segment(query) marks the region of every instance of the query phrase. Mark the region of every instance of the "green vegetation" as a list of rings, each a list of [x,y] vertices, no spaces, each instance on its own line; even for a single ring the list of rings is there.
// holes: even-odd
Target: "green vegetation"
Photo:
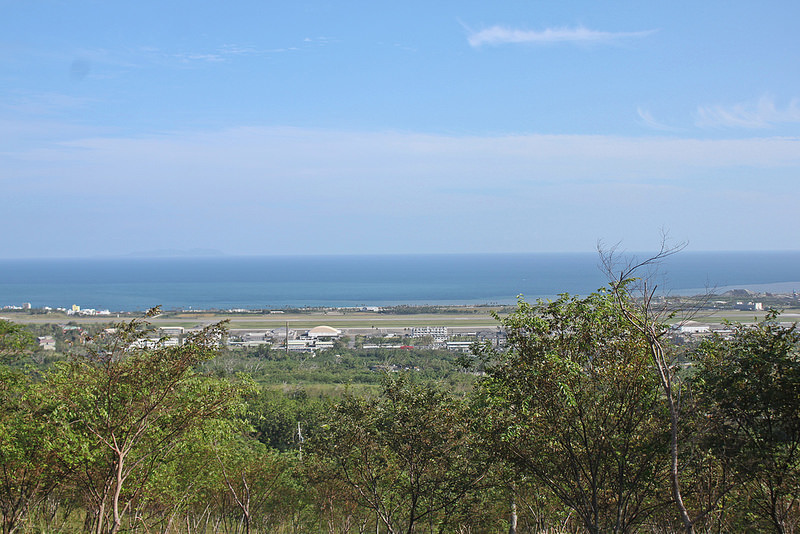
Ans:
[[[466,496],[479,491],[488,471],[487,455],[477,435],[471,432],[467,407],[456,398],[434,387],[415,384],[402,377],[397,379],[387,378],[379,396],[367,399],[348,395],[335,405],[331,415],[310,444],[315,454],[316,468],[315,480],[339,484],[347,499],[359,506],[374,513],[389,532],[414,532],[419,524],[437,525],[439,529],[456,529],[458,525],[459,507],[470,501]]]
[[[476,345],[472,356],[431,349],[355,348],[344,339],[325,351],[294,353],[262,347],[239,349],[219,348],[227,325],[213,323],[178,345],[152,344],[154,315],[117,324],[31,325],[27,328],[0,320],[0,506],[3,534],[15,532],[233,532],[671,532],[792,532],[800,520],[800,332],[780,325],[776,312],[754,325],[732,325],[730,331],[678,349],[666,340],[667,328],[643,301],[630,298],[623,283],[584,298],[563,296],[552,302],[520,303],[507,316],[494,315],[507,336],[506,346]],[[58,351],[44,352],[32,344],[32,335],[55,335]]]
[[[697,352],[698,368],[694,381],[697,391],[704,399],[710,424],[714,431],[710,434],[709,447],[716,454],[730,460],[726,466],[736,484],[747,489],[744,493],[749,502],[735,504],[749,508],[759,529],[788,532],[797,524],[800,492],[800,359],[797,352],[800,345],[800,335],[795,326],[786,329],[776,324],[777,314],[771,312],[765,321],[753,327],[736,326],[734,335],[729,338],[718,337],[704,342]],[[734,494],[733,498],[741,498],[741,494]]]
[[[521,301],[516,312],[503,320],[512,350],[505,353],[490,351],[483,356],[488,359],[487,377],[479,382],[479,394],[484,406],[485,431],[502,459],[510,463],[516,476],[534,478],[564,507],[574,511],[587,532],[631,532],[648,520],[662,496],[663,466],[659,460],[666,457],[668,418],[659,397],[659,383],[651,369],[646,342],[619,311],[613,298],[606,294],[595,294],[583,300],[564,296],[554,302],[532,305]]]
[[[26,330],[15,324],[5,321],[0,321],[0,364],[10,363],[19,358],[20,355],[33,346],[33,336]]]
[[[398,349],[384,348],[362,349],[335,348],[313,353],[287,353],[280,349],[222,350],[217,358],[205,364],[204,368],[221,377],[244,373],[248,374],[255,382],[273,389],[287,385],[320,391],[341,390],[343,386],[369,386],[373,390],[382,383],[385,373],[411,373],[420,381],[440,382],[455,390],[464,391],[470,389],[475,376],[465,372],[456,365],[457,356],[447,350],[419,349]]]

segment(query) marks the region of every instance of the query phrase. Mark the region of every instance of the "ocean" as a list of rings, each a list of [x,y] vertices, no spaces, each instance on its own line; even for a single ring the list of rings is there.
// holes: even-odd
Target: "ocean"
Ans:
[[[527,254],[377,255],[341,256],[292,256],[173,258],[56,259],[0,260],[0,307],[30,302],[33,307],[69,307],[75,303],[84,308],[136,311],[160,305],[165,309],[277,309],[291,307],[331,307],[445,304],[511,304],[522,294],[528,299],[550,298],[561,293],[585,295],[608,284],[596,253],[535,253]],[[662,290],[675,294],[700,293],[710,286],[720,292],[734,287],[777,292],[800,290],[800,252],[685,252],[667,258],[654,277]]]

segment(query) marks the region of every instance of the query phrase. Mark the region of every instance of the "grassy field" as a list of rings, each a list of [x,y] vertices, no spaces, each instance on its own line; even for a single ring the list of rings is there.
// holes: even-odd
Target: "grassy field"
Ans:
[[[699,323],[710,324],[718,324],[727,321],[731,322],[752,323],[763,320],[766,315],[767,311],[749,311],[727,310],[718,310],[712,311],[706,310],[702,310],[693,316],[692,320]],[[781,322],[795,322],[800,321],[800,309],[793,308],[785,310],[781,317]],[[672,324],[678,322],[682,319],[677,318],[670,321]]]
[[[492,308],[464,308],[452,307],[445,313],[396,313],[321,311],[293,313],[167,313],[149,320],[158,326],[178,326],[191,329],[228,319],[230,329],[279,329],[288,325],[292,329],[302,329],[325,325],[341,329],[357,329],[408,328],[424,326],[443,326],[451,328],[493,328],[499,324],[491,314]],[[136,316],[131,314],[104,316],[68,316],[62,313],[37,314],[24,311],[3,311],[1,317],[22,324],[104,324],[129,320]],[[700,310],[692,319],[696,322],[714,324],[726,321],[749,323],[763,319],[766,312],[727,310]],[[781,319],[787,322],[800,321],[800,308],[791,308],[784,311]],[[678,317],[669,322],[681,321]]]
[[[383,314],[372,312],[362,312],[345,314],[320,312],[302,313],[264,314],[191,313],[167,314],[149,319],[156,326],[177,326],[189,328],[210,324],[224,320],[229,320],[231,329],[270,329],[283,328],[288,324],[291,329],[310,328],[321,325],[325,325],[341,329],[406,328],[421,326],[472,327],[495,327],[497,323],[486,308],[484,312],[460,315],[456,313],[423,313]],[[24,324],[68,323],[81,324],[102,324],[130,320],[134,315],[93,317],[85,316],[69,316],[60,313],[40,314],[33,314],[21,312],[5,312],[2,316],[14,322]]]

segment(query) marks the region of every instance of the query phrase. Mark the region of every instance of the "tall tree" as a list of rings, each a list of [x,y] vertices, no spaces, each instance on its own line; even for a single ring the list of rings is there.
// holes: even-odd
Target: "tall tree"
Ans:
[[[670,442],[669,448],[671,461],[669,470],[673,502],[677,508],[682,523],[687,534],[694,534],[695,523],[704,515],[705,511],[692,519],[683,499],[680,458],[680,446],[681,408],[680,403],[682,382],[677,372],[676,362],[672,358],[664,343],[668,328],[665,322],[666,308],[655,304],[657,285],[651,282],[653,273],[647,271],[657,266],[665,259],[683,250],[685,242],[672,247],[667,244],[667,235],[663,234],[659,251],[641,261],[629,260],[620,269],[618,259],[613,248],[607,251],[598,246],[603,265],[610,282],[611,291],[618,306],[619,311],[633,329],[645,339],[669,414]],[[635,299],[630,292],[633,287],[637,287],[639,294]]]
[[[60,406],[57,416],[61,431],[74,443],[80,444],[75,475],[94,514],[94,531],[117,533],[122,527],[122,519],[141,492],[150,474],[189,430],[235,406],[240,393],[229,383],[202,375],[194,370],[196,366],[214,356],[224,332],[223,324],[213,325],[187,338],[181,346],[150,345],[147,341],[152,329],[144,319],[116,325],[115,329],[93,340],[85,352],[74,354],[47,377],[52,396]]]
[[[30,332],[21,326],[5,320],[0,320],[0,512],[2,516],[2,533],[7,534],[16,530],[29,509],[46,496],[57,480],[53,445],[55,440],[48,438],[42,415],[47,409],[45,400],[38,393],[37,385],[29,376],[6,366],[16,361],[33,348],[33,337]]]
[[[704,399],[708,416],[715,424],[718,452],[729,457],[734,463],[739,481],[748,495],[751,512],[763,519],[769,527],[780,533],[793,531],[800,520],[800,334],[795,323],[788,327],[778,324],[778,313],[770,312],[764,321],[754,325],[736,324],[729,337],[716,336],[702,343],[696,354],[697,368],[694,382]]]
[[[0,320],[0,364],[8,364],[18,359],[27,351],[33,348],[33,337],[31,333],[21,326],[6,320]]]
[[[402,376],[398,378],[387,377],[381,395],[370,400],[347,395],[334,409],[330,420],[313,441],[311,449],[319,463],[319,475],[340,481],[351,488],[360,505],[374,512],[390,533],[413,533],[420,524],[445,525],[450,520],[448,513],[468,493],[474,490],[486,474],[486,465],[481,459],[481,451],[473,445],[468,421],[462,403],[432,386],[413,384]]]
[[[298,493],[297,488],[293,486],[292,470],[295,457],[294,453],[283,453],[269,448],[257,440],[248,438],[234,439],[229,438],[222,442],[213,442],[210,451],[214,458],[218,474],[220,490],[216,492],[220,510],[226,515],[240,519],[246,534],[250,534],[253,527],[261,526],[261,531],[268,531],[270,526],[278,524],[281,515],[290,515],[285,504],[292,499],[296,505]]]
[[[63,452],[71,446],[47,424],[53,409],[53,403],[44,395],[40,384],[21,372],[0,366],[0,512],[3,520],[2,527],[3,534],[15,532],[29,511],[45,499],[70,468],[59,460]]]
[[[504,352],[489,351],[482,356],[487,359],[487,375],[478,385],[485,402],[488,433],[495,437],[495,447],[521,474],[530,477],[578,515],[588,532],[630,532],[645,521],[652,512],[665,504],[659,490],[665,473],[662,458],[666,449],[665,414],[659,399],[658,383],[652,371],[646,339],[635,330],[620,312],[612,295],[600,292],[583,299],[563,295],[555,301],[531,304],[520,299],[517,310],[501,321],[508,335],[508,349]]]

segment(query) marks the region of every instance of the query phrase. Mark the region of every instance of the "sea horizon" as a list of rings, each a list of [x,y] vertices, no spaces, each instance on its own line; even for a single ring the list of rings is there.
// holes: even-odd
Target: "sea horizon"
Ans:
[[[99,254],[68,256],[30,256],[0,257],[0,262],[11,261],[99,260],[176,259],[250,259],[326,257],[390,257],[413,256],[498,256],[521,255],[593,255],[599,259],[599,252],[595,250],[572,250],[521,252],[517,251],[439,252],[341,252],[329,253],[325,252],[267,253],[230,253],[216,249],[154,249],[115,254]],[[737,255],[770,254],[800,254],[800,249],[781,249],[747,250],[731,249],[691,250],[687,248],[676,251],[671,257],[702,254],[726,254]],[[659,251],[631,250],[611,246],[605,247],[601,242],[601,250],[605,252],[614,249],[620,255],[627,257],[634,256],[641,259],[654,255]]]
[[[598,252],[545,252],[533,253],[303,254],[304,255],[119,257],[24,259],[0,259],[0,307],[30,303],[34,308],[78,306],[115,311],[141,311],[159,304],[165,309],[261,309],[411,305],[513,304],[520,294],[527,299],[548,298],[564,293],[583,295],[607,286],[608,278],[602,269]],[[683,251],[665,259],[652,274],[654,282],[665,292],[677,294],[737,288],[789,293],[800,288],[800,251]],[[651,253],[621,253],[622,258],[646,259]]]

